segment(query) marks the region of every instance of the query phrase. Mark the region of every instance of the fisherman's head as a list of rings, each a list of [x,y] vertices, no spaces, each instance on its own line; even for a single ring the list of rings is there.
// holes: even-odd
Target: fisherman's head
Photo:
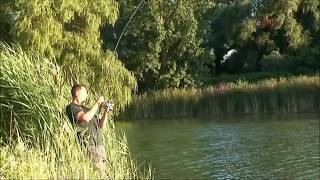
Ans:
[[[79,103],[80,103],[84,102],[87,98],[88,94],[87,95],[87,90],[85,86],[81,84],[77,84],[73,86],[71,90],[71,94],[74,101],[75,100]]]

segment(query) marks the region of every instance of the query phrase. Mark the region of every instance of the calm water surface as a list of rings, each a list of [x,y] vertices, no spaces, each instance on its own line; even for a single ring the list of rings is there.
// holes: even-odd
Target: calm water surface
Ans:
[[[257,178],[270,179],[320,179],[319,174],[320,170],[319,145],[319,130],[320,114],[293,114],[289,115],[270,115],[216,118],[215,120],[204,119],[168,120],[136,121],[117,122],[117,128],[125,132],[127,136],[129,147],[133,157],[140,163],[150,163],[154,171],[155,179],[221,179],[248,178],[253,179]]]

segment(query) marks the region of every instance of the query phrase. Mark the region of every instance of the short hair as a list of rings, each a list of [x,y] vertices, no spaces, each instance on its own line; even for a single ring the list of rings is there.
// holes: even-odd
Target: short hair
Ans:
[[[81,90],[82,87],[86,88],[84,85],[80,84],[75,84],[72,88],[71,90],[71,94],[74,99],[76,97],[76,93],[80,90]]]

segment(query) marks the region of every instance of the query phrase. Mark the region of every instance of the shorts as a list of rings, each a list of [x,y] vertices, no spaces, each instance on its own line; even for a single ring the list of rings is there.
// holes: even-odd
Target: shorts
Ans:
[[[98,145],[100,146],[90,146],[87,148],[91,159],[92,159],[94,163],[106,163],[107,160],[105,150],[103,145]]]

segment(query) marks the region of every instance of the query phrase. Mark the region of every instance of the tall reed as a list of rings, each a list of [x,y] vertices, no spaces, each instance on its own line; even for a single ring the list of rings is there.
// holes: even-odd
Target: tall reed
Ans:
[[[150,170],[140,171],[138,167],[132,159],[127,146],[125,135],[118,136],[115,132],[115,128],[112,121],[109,122],[109,126],[105,129],[105,147],[107,151],[108,161],[105,171],[101,172],[96,169],[87,155],[80,147],[75,134],[74,130],[65,115],[65,107],[68,101],[70,86],[66,85],[62,86],[57,86],[57,81],[62,81],[63,77],[59,72],[59,67],[47,59],[36,54],[27,54],[17,47],[10,47],[4,44],[0,44],[0,55],[1,67],[0,86],[1,90],[0,101],[0,178],[11,179],[67,179],[94,179],[98,178],[121,179],[152,179]]]
[[[158,91],[147,94],[147,93],[134,97],[133,103],[118,118],[131,119],[147,119],[170,118],[199,117],[212,117],[234,114],[259,113],[267,113],[271,112],[276,113],[303,112],[320,112],[320,75],[305,76],[301,76],[273,78],[252,83],[240,80],[234,83],[221,83],[215,86],[211,86],[203,88],[175,89],[170,89]]]

